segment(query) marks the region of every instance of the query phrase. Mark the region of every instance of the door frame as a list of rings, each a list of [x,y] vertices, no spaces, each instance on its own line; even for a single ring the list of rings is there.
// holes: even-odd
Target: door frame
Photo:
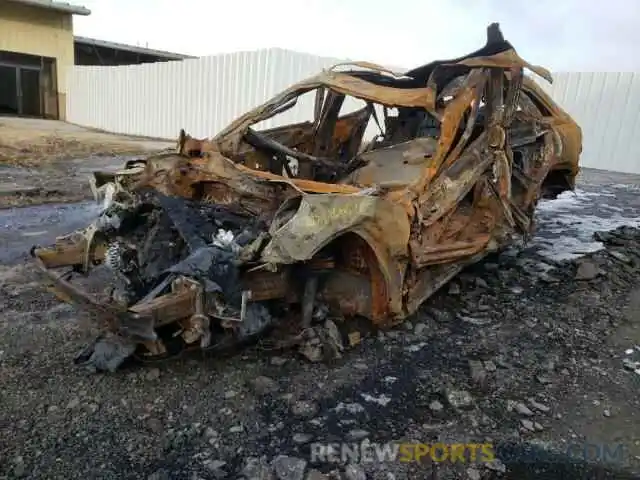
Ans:
[[[35,115],[28,115],[28,116],[41,118],[44,117],[44,109],[43,100],[44,102],[42,87],[42,68],[29,66],[18,66],[16,78],[18,82],[18,108],[21,116],[27,116],[24,112],[24,95],[22,89],[22,75],[24,71],[36,71],[38,74],[38,113]]]
[[[17,63],[4,61],[0,61],[0,66],[15,68],[15,77],[17,97],[17,116],[25,116],[24,111],[22,87],[21,76],[22,78],[22,70],[38,71],[39,75],[39,87],[38,91],[39,99],[39,107],[40,113],[35,117],[44,117],[44,99],[41,85],[42,81],[42,66],[29,65],[25,65]]]

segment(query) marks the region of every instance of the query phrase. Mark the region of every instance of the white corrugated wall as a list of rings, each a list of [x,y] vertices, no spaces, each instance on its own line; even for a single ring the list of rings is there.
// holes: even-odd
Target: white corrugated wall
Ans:
[[[583,152],[581,158],[581,164],[586,167],[629,173],[640,173],[640,73],[628,72],[565,72],[554,74],[554,84],[543,83],[544,87],[559,105],[572,115],[583,131]]]
[[[75,66],[68,74],[67,117],[69,122],[118,133],[175,139],[181,127],[195,137],[210,137],[244,112],[258,105],[292,84],[344,60],[311,55],[276,48],[251,52],[243,52],[161,63],[114,67]],[[640,174],[640,124],[638,120],[640,103],[640,75],[632,73],[572,73],[554,73],[554,82],[551,86],[544,82],[543,86],[562,107],[572,114],[584,131],[583,151],[581,164],[588,167]],[[264,127],[311,119],[313,114],[313,97],[307,94],[288,112],[259,126]],[[351,111],[360,105],[357,100],[352,100],[344,106]],[[374,134],[376,126],[371,124],[367,136]]]
[[[68,122],[119,133],[175,139],[181,127],[196,137],[212,136],[241,114],[257,106],[292,84],[317,73],[321,70],[344,60],[310,55],[279,49],[270,49],[253,52],[242,52],[177,61],[117,67],[75,66],[69,75]],[[313,99],[303,98],[296,107],[278,118],[276,124],[309,119],[313,111]]]

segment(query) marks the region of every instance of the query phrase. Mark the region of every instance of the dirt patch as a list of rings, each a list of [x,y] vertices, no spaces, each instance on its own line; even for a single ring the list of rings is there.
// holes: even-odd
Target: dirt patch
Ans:
[[[2,142],[0,146],[0,162],[6,164],[17,166],[30,167],[39,166],[46,162],[76,158],[84,158],[95,154],[108,156],[121,155],[134,155],[142,153],[147,150],[135,144],[111,141],[100,141],[94,137],[81,140],[73,138],[62,138],[58,136],[36,136],[26,139],[13,141],[9,144]]]
[[[91,169],[114,168],[120,167],[127,158],[144,155],[175,146],[173,142],[116,135],[84,128],[56,121],[14,118],[5,117],[0,120],[0,208],[44,203],[77,201],[88,197],[90,193],[88,186],[88,176]]]
[[[40,166],[45,163],[94,156],[126,156],[146,153],[155,148],[165,148],[169,142],[163,141],[155,141],[133,137],[121,136],[83,128],[61,122],[25,119],[13,119],[5,118],[0,120],[0,163],[7,165],[26,167]]]

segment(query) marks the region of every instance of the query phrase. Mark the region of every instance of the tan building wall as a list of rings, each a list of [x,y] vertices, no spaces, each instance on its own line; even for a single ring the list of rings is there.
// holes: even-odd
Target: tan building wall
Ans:
[[[55,68],[58,99],[59,118],[64,120],[66,116],[65,112],[67,83],[66,76],[67,69],[74,64],[74,48],[72,16],[71,14],[27,6],[16,3],[0,0],[0,50],[54,58],[56,62]]]

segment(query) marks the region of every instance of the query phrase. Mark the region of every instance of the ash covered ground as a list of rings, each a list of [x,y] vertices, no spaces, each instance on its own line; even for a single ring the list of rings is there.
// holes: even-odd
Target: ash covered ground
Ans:
[[[27,263],[26,252],[32,244],[47,244],[56,236],[88,222],[97,211],[91,203],[1,209],[0,325],[0,478],[126,478],[171,479],[244,478],[300,480],[330,478],[349,479],[640,478],[639,386],[640,336],[640,230],[640,183],[637,178],[587,171],[575,192],[539,206],[538,232],[528,245],[492,256],[457,277],[402,326],[368,339],[331,364],[312,364],[287,352],[269,352],[254,346],[228,358],[189,356],[152,366],[137,366],[111,374],[93,375],[73,365],[72,358],[96,334],[89,317],[62,303],[42,288],[34,269]],[[490,464],[434,463],[312,463],[310,447],[313,442],[360,442],[366,439],[372,442],[494,443],[500,459]],[[611,461],[592,449],[586,463],[579,446],[625,446],[625,454]]]

